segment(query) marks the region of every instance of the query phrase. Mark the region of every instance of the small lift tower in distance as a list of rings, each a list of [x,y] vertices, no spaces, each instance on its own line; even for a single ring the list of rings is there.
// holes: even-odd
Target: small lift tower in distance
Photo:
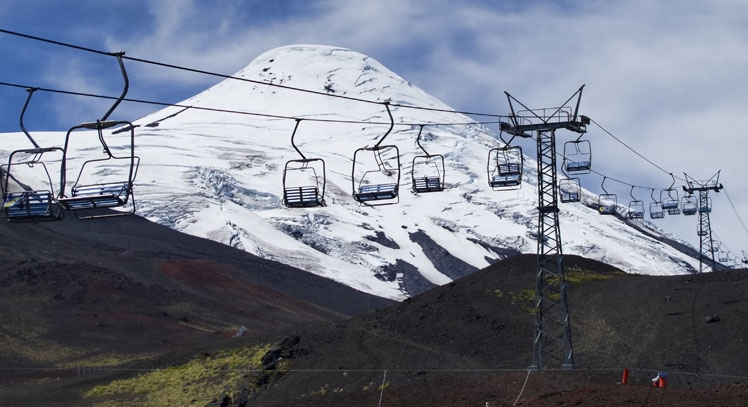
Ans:
[[[558,191],[555,132],[559,129],[565,129],[580,134],[586,133],[586,127],[590,122],[589,117],[577,115],[584,85],[558,108],[530,109],[506,92],[510,110],[510,123],[501,123],[501,129],[509,134],[526,138],[532,137],[534,131],[537,143],[538,197],[537,267],[536,272],[535,323],[533,342],[533,363],[531,368],[538,369],[559,365],[565,369],[573,369],[574,365],[570,320],[566,292],[565,272],[559,222]],[[521,105],[525,110],[515,111],[514,103]],[[573,108],[566,104],[577,98]]]
[[[717,270],[714,252],[714,245],[710,223],[711,199],[708,195],[710,191],[718,192],[724,187],[719,182],[720,171],[719,171],[707,181],[697,181],[688,175],[684,173],[687,185],[683,186],[683,190],[690,196],[698,191],[698,201],[697,210],[699,217],[698,230],[698,234],[700,242],[700,259],[699,273]]]

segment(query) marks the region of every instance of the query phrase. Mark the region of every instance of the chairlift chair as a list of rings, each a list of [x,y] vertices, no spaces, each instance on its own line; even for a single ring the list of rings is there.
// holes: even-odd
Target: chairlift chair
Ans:
[[[417,193],[444,191],[444,185],[445,165],[443,155],[437,154],[431,154],[427,152],[420,142],[423,129],[425,125],[420,125],[420,129],[416,141],[418,146],[424,153],[424,155],[418,155],[413,158],[411,173],[413,191]]]
[[[671,189],[667,190],[661,190],[661,201],[663,210],[668,211],[668,214],[675,215],[679,214],[679,199],[677,191],[678,190]]]
[[[12,151],[8,159],[8,163],[0,166],[0,173],[2,177],[0,184],[3,199],[2,210],[2,216],[11,222],[24,221],[58,220],[62,219],[63,213],[56,200],[53,183],[47,166],[43,158],[48,160],[50,155],[62,155],[63,149],[59,147],[41,148],[25,128],[23,118],[31,98],[37,88],[29,88],[27,97],[19,118],[20,128],[35,148]]]
[[[718,252],[718,261],[721,263],[726,263],[730,262],[730,258],[729,253],[726,248],[722,247]]]
[[[500,133],[500,138],[504,144],[503,146],[494,148],[489,151],[487,166],[488,179],[489,185],[494,190],[511,190],[521,188],[523,169],[524,157],[520,146],[510,146],[511,142],[514,138],[514,135],[508,142],[504,141]]]
[[[566,178],[561,179],[558,184],[559,196],[561,203],[581,202],[581,183],[579,177],[570,178],[562,166],[561,169]]]
[[[654,198],[654,189],[652,189],[651,194],[652,201],[649,206],[650,210],[650,219],[661,219],[665,217],[665,212],[662,208],[661,202]]]
[[[400,161],[399,149],[394,145],[385,145],[381,144],[390,133],[394,126],[394,121],[389,106],[389,102],[384,103],[391,121],[390,127],[373,147],[364,147],[357,149],[354,153],[352,169],[352,178],[353,196],[356,201],[362,204],[371,206],[380,205],[399,203]]]
[[[673,188],[675,182],[675,178],[671,172],[672,184],[666,189],[660,191],[660,200],[662,204],[662,209],[668,213],[668,215],[676,215],[680,214],[679,202],[679,198],[677,190]]]
[[[628,215],[629,219],[640,219],[644,218],[644,205],[643,201],[636,199],[633,194],[634,186],[632,185],[630,193],[632,200],[629,205],[628,210]]]
[[[612,215],[616,213],[617,207],[617,199],[616,194],[608,193],[604,187],[604,183],[607,178],[608,177],[604,177],[602,182],[601,187],[604,193],[599,195],[598,200],[598,212],[602,215]]]
[[[681,204],[682,210],[683,215],[687,215],[688,216],[696,214],[699,206],[697,197],[694,195],[687,195],[683,196]]]
[[[135,213],[135,201],[133,191],[133,186],[140,160],[135,154],[134,125],[128,121],[107,120],[109,116],[124,98],[129,87],[129,83],[122,59],[124,52],[111,54],[117,58],[124,81],[124,91],[100,120],[84,123],[73,127],[67,132],[61,166],[60,196],[57,201],[67,210],[74,211],[77,218],[83,219],[128,215]],[[74,182],[68,186],[68,172],[72,162],[80,157],[71,157],[70,141],[75,133],[89,135],[91,130],[95,130],[102,148],[104,156],[100,158],[89,158],[80,165]],[[111,148],[108,139],[115,133],[128,133],[127,142],[118,148]],[[117,129],[109,134],[105,134],[105,130]]]
[[[288,160],[285,165],[283,175],[283,202],[286,207],[294,208],[307,207],[317,207],[325,205],[324,197],[326,181],[325,170],[325,162],[320,158],[308,158],[299,150],[294,141],[295,134],[302,119],[296,119],[296,123],[291,138],[291,143],[293,147],[300,155],[301,159]]]
[[[570,174],[585,174],[591,172],[591,145],[589,140],[585,140],[577,139],[578,140],[569,141],[564,144],[564,157],[563,166],[566,172]]]
[[[568,178],[559,180],[559,192],[561,203],[581,202],[581,184],[579,178]]]

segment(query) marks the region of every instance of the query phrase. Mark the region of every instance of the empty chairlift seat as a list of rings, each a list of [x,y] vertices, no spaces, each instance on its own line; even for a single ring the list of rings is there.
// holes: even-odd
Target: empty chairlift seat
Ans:
[[[559,180],[559,195],[561,202],[566,203],[577,202],[581,202],[581,184],[579,178],[568,178]]]
[[[316,207],[322,205],[322,201],[320,198],[319,189],[315,186],[293,186],[284,188],[284,204],[288,207]]]
[[[26,90],[28,94],[19,119],[21,129],[34,148],[13,151],[9,156],[7,164],[3,164],[0,173],[2,177],[0,188],[3,192],[2,215],[9,221],[57,220],[62,218],[62,211],[56,201],[52,180],[45,161],[58,159],[64,155],[63,149],[59,147],[42,148],[28,132],[24,124],[24,115],[33,94],[38,89],[30,88]],[[55,156],[50,159],[50,155]]]
[[[665,217],[665,213],[662,207],[660,202],[655,201],[651,203],[650,204],[650,218],[653,219],[661,219]]]
[[[108,120],[109,116],[126,96],[129,83],[123,60],[124,52],[109,54],[117,58],[124,84],[121,94],[102,118],[93,122],[87,122],[73,127],[67,132],[61,168],[60,196],[57,201],[67,210],[74,211],[78,218],[85,219],[135,214],[135,201],[133,193],[133,186],[140,160],[135,154],[135,126],[129,121]],[[85,138],[90,139],[97,135],[101,149],[92,149],[89,142],[77,148],[72,148],[76,143],[73,139]],[[72,185],[68,184],[68,169],[79,165],[78,175]],[[111,141],[116,141],[116,147],[109,146]],[[103,151],[103,156],[97,151]],[[124,132],[123,136],[117,135]]]
[[[671,172],[672,181],[671,186],[665,189],[660,192],[660,200],[663,210],[669,215],[680,215],[680,201],[677,189],[674,189],[675,181],[674,175]]]
[[[635,186],[632,185],[630,193],[632,200],[629,205],[628,211],[628,215],[629,219],[640,219],[644,218],[644,205],[643,201],[636,199],[633,193]]]
[[[617,198],[615,194],[609,193],[604,189],[604,183],[607,178],[608,177],[604,177],[601,185],[601,189],[605,192],[599,195],[598,200],[598,212],[602,215],[609,215],[616,214],[617,208]]]
[[[425,125],[420,125],[420,129],[416,140],[417,144],[424,154],[418,155],[413,158],[411,170],[412,186],[412,190],[417,193],[438,192],[444,190],[444,180],[445,168],[444,157],[439,154],[429,154],[421,144],[421,136]]]
[[[564,161],[563,166],[566,172],[570,174],[580,174],[589,173],[591,170],[591,143],[587,140],[576,140],[567,142],[564,145]]]
[[[87,185],[76,185],[71,188],[71,197],[60,199],[60,203],[68,210],[94,209],[119,207],[127,204],[130,197],[132,188],[129,182],[116,182],[110,183]]]
[[[419,193],[428,192],[436,192],[444,190],[442,180],[437,176],[421,176],[413,178],[413,184],[412,186],[414,191]]]
[[[506,144],[506,146],[490,150],[487,167],[489,185],[492,189],[497,190],[517,189],[521,187],[522,178],[523,162],[524,157],[519,146],[512,147]]]
[[[521,184],[521,176],[522,174],[520,165],[515,163],[499,164],[497,173],[493,175],[490,181],[490,186],[494,188],[514,187]]]
[[[51,179],[45,163],[41,161],[43,155],[53,151],[61,153],[62,149],[56,148],[50,149],[19,150],[12,153],[7,165],[3,165],[2,173],[3,177],[1,189],[4,191],[2,205],[2,215],[9,221],[24,221],[57,220],[62,218],[62,212],[55,196]],[[16,153],[33,151],[33,158],[29,161],[15,159]],[[14,188],[22,189],[13,191]],[[16,180],[21,182],[10,182]],[[46,151],[40,154],[39,151]]]
[[[28,220],[53,216],[54,198],[50,192],[46,191],[32,191],[28,192],[18,192],[6,194],[3,205],[3,214],[6,218],[14,220]]]
[[[284,167],[283,178],[283,202],[286,207],[295,208],[324,206],[324,197],[326,181],[325,162],[320,158],[308,158],[303,154],[295,143],[295,136],[302,119],[296,119],[296,123],[291,136],[291,142],[292,146],[302,158],[299,159],[289,160]]]
[[[677,196],[673,197],[667,196],[662,199],[661,204],[663,210],[668,212],[668,214],[672,215],[676,215],[680,213],[679,206],[679,198]]]
[[[629,206],[629,210],[628,215],[630,219],[640,219],[644,218],[644,203],[641,201],[631,201]]]
[[[391,204],[399,202],[399,191],[400,171],[399,152],[396,146],[378,146],[378,147],[358,149],[354,155],[354,165],[352,170],[353,198],[360,203],[370,205],[380,205]],[[368,170],[359,173],[363,167]]]
[[[696,197],[692,195],[687,195],[682,198],[681,206],[683,215],[695,215],[698,210],[698,203]]]
[[[324,206],[325,174],[325,162],[321,159],[314,158],[310,159],[291,160],[286,163],[283,175],[283,202],[286,207],[293,208],[298,208],[303,207],[307,208]]]
[[[399,202],[399,186],[401,173],[400,156],[398,147],[394,145],[382,145],[382,143],[392,130],[394,126],[394,121],[389,106],[389,102],[384,102],[385,107],[390,119],[390,127],[374,146],[358,148],[354,153],[351,172],[352,190],[352,197],[358,202],[369,206],[395,204]]]
[[[395,199],[398,194],[398,184],[394,183],[388,183],[386,184],[379,184],[361,185],[358,190],[354,195],[355,200],[362,202]]]
[[[610,215],[616,213],[617,205],[617,199],[615,194],[600,194],[598,200],[598,212],[603,215]]]
[[[90,124],[85,123],[70,130],[66,138],[65,151],[61,173],[62,178],[61,185],[62,194],[57,200],[64,209],[76,212],[76,217],[86,219],[133,214],[135,210],[133,187],[139,164],[139,157],[134,155],[134,129],[131,122],[124,121],[100,122],[96,129],[105,157],[101,158],[93,158],[89,155],[82,154],[89,159],[83,162],[74,183],[68,188],[66,180],[68,161],[81,159],[78,157],[70,157],[70,147],[72,138],[92,136],[76,130],[90,129]],[[127,153],[121,156],[115,156],[107,142],[103,129],[120,125],[124,130],[129,132],[128,144],[121,149]],[[119,208],[113,211],[108,211],[115,208]],[[72,136],[76,133],[80,135]]]

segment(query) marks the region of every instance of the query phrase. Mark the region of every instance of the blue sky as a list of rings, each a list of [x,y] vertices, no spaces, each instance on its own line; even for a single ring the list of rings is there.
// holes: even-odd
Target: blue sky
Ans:
[[[373,57],[404,78],[459,110],[507,114],[506,90],[531,107],[554,106],[562,102],[582,84],[586,84],[581,111],[661,167],[682,177],[683,171],[702,180],[721,170],[726,191],[742,217],[748,215],[748,186],[743,177],[748,144],[743,123],[748,107],[748,3],[739,0],[575,1],[326,0],[322,1],[190,0],[3,0],[0,9],[0,28],[105,51],[125,50],[129,56],[231,75],[240,70],[260,54],[275,47],[298,43],[326,44],[349,48]],[[115,59],[0,33],[0,81],[74,91],[116,95],[122,85]],[[177,103],[218,82],[218,78],[126,61],[132,85],[128,97]],[[596,170],[635,185],[667,187],[670,177],[641,159],[593,125],[587,136],[592,140]],[[100,117],[110,104],[106,101],[40,93],[36,94],[25,120],[29,130],[64,130],[76,124]],[[713,229],[734,253],[748,248],[748,237],[724,193],[714,195]],[[0,86],[0,133],[18,131],[18,114],[26,96],[24,90]],[[662,220],[662,227],[696,243],[696,218]],[[159,109],[148,105],[122,104],[116,117],[133,119]],[[630,186],[605,183],[627,203]],[[601,177],[589,176],[583,180],[584,186],[598,192]],[[638,191],[639,199],[648,197],[648,191]]]

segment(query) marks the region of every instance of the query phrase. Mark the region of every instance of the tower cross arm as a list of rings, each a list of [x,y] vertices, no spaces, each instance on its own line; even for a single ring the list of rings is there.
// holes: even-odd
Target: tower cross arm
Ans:
[[[551,122],[547,123],[538,123],[512,126],[508,123],[502,123],[501,129],[511,134],[523,137],[531,137],[525,132],[544,131],[549,131],[559,129],[566,129],[578,133],[586,133],[586,124],[584,120],[580,120],[576,121]],[[581,118],[585,118],[585,116],[581,116]]]

